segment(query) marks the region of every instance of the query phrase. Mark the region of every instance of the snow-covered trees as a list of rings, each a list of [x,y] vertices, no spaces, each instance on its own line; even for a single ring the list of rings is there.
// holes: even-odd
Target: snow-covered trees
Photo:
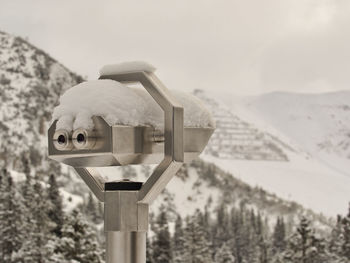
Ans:
[[[287,245],[286,249],[282,253],[283,262],[290,263],[298,262],[305,263],[335,263],[346,262],[340,257],[329,249],[326,238],[321,236],[315,232],[311,225],[310,221],[306,218],[302,217],[299,224],[296,229],[296,230],[288,239]]]
[[[199,263],[211,261],[212,257],[210,248],[210,244],[207,233],[205,227],[204,221],[204,217],[201,211],[197,210],[193,216],[186,218],[186,226],[184,230],[185,244],[184,262]]]
[[[67,214],[64,221],[64,212],[62,206],[62,201],[58,186],[54,176],[50,176],[47,184],[36,176],[32,176],[30,170],[24,166],[24,170],[26,178],[25,181],[14,183],[10,174],[4,169],[0,171],[0,262],[13,263],[70,263],[73,259],[79,262],[103,262],[102,255],[101,246],[97,241],[96,233],[86,221],[82,219],[78,212]]]
[[[58,242],[56,250],[62,254],[66,260],[74,260],[78,262],[85,262],[98,263],[103,262],[102,256],[102,252],[97,240],[96,236],[96,232],[92,230],[91,226],[82,217],[81,213],[77,210],[73,210],[72,213],[66,216],[64,222],[62,229],[62,237]]]
[[[337,222],[335,226],[332,231],[330,240],[329,245],[329,250],[333,253],[338,256],[339,260],[339,262],[343,263],[344,262],[350,262],[350,203],[349,205],[349,209],[348,214],[344,217],[343,217],[339,215],[337,218]]]
[[[151,222],[152,228],[152,237],[148,243],[147,252],[147,263],[158,263],[157,258],[167,258],[168,262],[195,263],[208,262],[219,263],[223,262],[228,263],[324,263],[348,263],[349,260],[346,255],[346,249],[347,245],[345,236],[348,230],[348,221],[350,215],[338,218],[338,223],[334,228],[332,235],[328,236],[323,232],[318,233],[309,220],[303,216],[297,226],[288,231],[282,217],[277,217],[273,230],[270,234],[269,224],[260,213],[242,206],[238,208],[232,208],[229,213],[223,204],[217,209],[216,217],[207,213],[203,214],[199,209],[193,215],[187,216],[184,221],[180,216],[176,217],[173,234],[169,235],[168,222],[168,217],[172,213],[162,209],[155,222]],[[159,247],[165,243],[164,250]],[[224,233],[221,238],[217,233]],[[168,242],[169,238],[173,241]]]
[[[217,251],[215,255],[215,262],[218,263],[235,263],[235,259],[230,248],[229,247],[226,243],[223,243],[223,244]]]
[[[58,185],[56,179],[56,178],[52,173],[49,178],[49,187],[47,192],[48,202],[48,216],[55,225],[53,227],[51,231],[59,237],[61,236],[61,231],[63,224],[63,208],[62,199],[60,194]]]
[[[14,184],[12,178],[8,174],[6,170],[2,170],[0,176],[0,244],[0,258],[5,262],[11,263],[14,262],[18,262],[15,258],[16,252],[21,248],[23,241],[26,238],[24,230],[23,209],[24,209],[21,197],[18,192]]]
[[[49,257],[49,252],[46,246],[50,238],[49,232],[49,228],[52,223],[49,219],[48,214],[48,204],[44,190],[44,189],[40,181],[36,177],[33,185],[30,183],[27,190],[29,192],[33,191],[32,200],[27,200],[28,204],[31,210],[27,211],[31,214],[29,218],[27,228],[26,238],[24,243],[20,250],[20,255],[26,262],[31,263],[37,262],[42,263],[46,262]]]
[[[286,231],[283,217],[277,217],[277,221],[273,231],[273,236],[272,234],[273,241],[272,239],[273,245],[273,251],[274,253],[278,253],[284,250],[286,245]]]
[[[181,216],[178,215],[176,219],[175,226],[174,234],[173,239],[173,259],[174,263],[179,263],[183,262],[183,256],[185,253],[185,239],[183,227],[183,224]]]
[[[89,217],[91,221],[95,223],[99,223],[100,222],[102,218],[101,219],[100,203],[95,202],[95,200],[91,192],[89,192],[88,200],[85,209],[85,214]]]
[[[213,209],[206,207],[202,210],[196,210],[193,214],[183,218],[179,215],[174,216],[173,208],[162,206],[158,214],[151,216],[151,229],[147,241],[147,263],[169,262],[174,263],[275,263],[349,263],[350,223],[350,210],[346,216],[339,216],[337,222],[329,236],[322,232],[318,234],[311,221],[306,218],[302,218],[297,226],[289,227],[282,217],[276,217],[276,222],[270,233],[267,219],[268,215],[261,214],[258,209],[254,209],[244,204],[228,209],[227,200],[223,200],[222,204]],[[32,175],[36,173],[28,168],[23,169],[26,175],[25,181],[14,183],[9,173],[5,170],[0,171],[0,259],[12,263],[40,263],[103,262],[101,244],[93,225],[101,222],[102,209],[100,204],[96,202],[92,195],[88,195],[84,204],[71,212],[65,212],[62,208],[62,200],[56,178],[52,175],[46,180]]]
[[[164,209],[162,209],[159,214],[156,221],[155,228],[155,234],[156,232],[155,238],[153,242],[153,258],[155,262],[163,263],[167,263],[172,261],[172,257],[171,244],[169,228],[168,223],[167,214]]]
[[[350,260],[350,203],[349,206],[349,210],[347,216],[342,219],[343,238],[342,251],[343,249],[343,256],[349,260]]]

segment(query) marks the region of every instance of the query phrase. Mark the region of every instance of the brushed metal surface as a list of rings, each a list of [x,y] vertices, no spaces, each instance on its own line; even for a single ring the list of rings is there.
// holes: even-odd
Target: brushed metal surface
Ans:
[[[107,237],[106,238],[107,240],[106,263],[146,263],[146,232],[120,232],[110,231],[106,233]]]
[[[151,127],[135,127],[118,125],[110,126],[102,117],[94,116],[93,120],[95,124],[96,143],[91,150],[85,149],[57,150],[54,145],[55,127],[55,121],[51,126],[49,130],[49,157],[60,162],[76,167],[92,167],[115,166],[134,164],[160,164],[164,158],[164,146],[165,142],[161,139],[166,137]],[[192,128],[186,127],[183,131],[183,136],[184,144],[183,148],[184,152],[184,162],[190,162],[202,152],[214,130],[213,128],[204,128],[196,127]]]
[[[148,205],[138,203],[138,199],[139,191],[128,191],[123,190],[119,191],[104,191],[104,212],[105,210],[104,219],[105,224],[104,228],[106,232],[111,231],[147,231],[148,227]]]

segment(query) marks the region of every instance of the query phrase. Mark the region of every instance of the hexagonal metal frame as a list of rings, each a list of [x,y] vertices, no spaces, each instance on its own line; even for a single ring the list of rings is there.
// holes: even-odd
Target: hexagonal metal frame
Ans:
[[[124,83],[140,83],[152,97],[164,112],[164,158],[159,164],[145,183],[144,183],[139,191],[138,203],[150,204],[160,193],[166,186],[169,181],[177,172],[184,162],[184,110],[182,105],[178,103],[169,91],[162,83],[152,72],[140,71],[136,72],[130,72],[108,75],[101,75],[99,79],[109,79]],[[97,172],[94,168],[74,168],[100,201],[104,202],[104,190],[102,177]]]
[[[184,161],[183,131],[184,129],[184,110],[182,105],[176,101],[176,100],[169,91],[157,77],[152,72],[140,71],[138,72],[130,72],[108,75],[103,75],[98,79],[109,79],[124,83],[140,83],[164,111],[164,159],[155,169],[152,174],[143,185],[139,193],[139,202],[150,204],[160,193],[182,165]]]

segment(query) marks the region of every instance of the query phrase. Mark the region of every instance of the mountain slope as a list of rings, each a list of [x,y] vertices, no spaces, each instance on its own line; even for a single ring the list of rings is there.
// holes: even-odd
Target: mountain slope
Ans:
[[[31,161],[35,169],[46,165],[43,161],[46,157],[46,143],[47,145],[46,133],[51,116],[51,112],[53,108],[58,102],[59,96],[68,88],[82,81],[82,78],[67,69],[44,52],[18,37],[13,36],[0,31],[0,133],[2,139],[0,142],[0,159],[15,170],[21,170],[21,160],[17,157],[23,154],[27,156]]]
[[[216,129],[205,151],[205,153],[221,158],[227,159],[250,160],[288,161],[287,151],[293,151],[292,148],[271,134],[258,129],[252,124],[241,119],[239,115],[235,114],[226,106],[226,107],[217,101],[212,97],[207,96],[202,90],[195,90],[194,94],[205,102],[210,108],[216,120]]]
[[[212,152],[210,144],[205,156],[205,160],[214,162],[226,171],[229,171],[251,185],[257,185],[286,199],[296,201],[316,211],[332,216],[345,210],[350,199],[350,180],[346,173],[350,168],[347,149],[349,126],[349,112],[346,107],[349,103],[349,93],[318,95],[306,95],[277,93],[264,95],[256,97],[240,98],[209,94],[202,92],[201,96],[211,107],[218,122],[215,138],[223,138],[228,133],[226,127],[221,125],[222,114],[215,114],[224,110],[229,113],[224,117],[226,123],[230,113],[234,122],[238,115],[248,126],[253,126],[257,133],[268,134],[286,157],[284,162],[277,162],[271,158],[261,158],[254,161],[246,161],[253,158],[239,159],[233,154],[224,158]],[[238,145],[251,144],[251,140],[242,138]],[[214,143],[225,145],[224,141],[219,140]],[[221,101],[218,97],[224,97]],[[257,147],[255,151],[261,151]]]
[[[263,120],[289,137],[305,151],[312,155],[336,170],[350,176],[350,91],[339,92],[320,94],[301,94],[279,93],[272,93],[249,99],[244,102],[242,106],[257,117]]]

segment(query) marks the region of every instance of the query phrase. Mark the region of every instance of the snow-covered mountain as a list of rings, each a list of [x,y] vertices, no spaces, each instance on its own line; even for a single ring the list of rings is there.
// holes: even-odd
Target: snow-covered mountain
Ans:
[[[194,94],[206,102],[215,118],[216,122],[216,130],[211,139],[205,151],[206,154],[214,156],[218,158],[238,160],[288,161],[288,156],[287,152],[294,151],[292,147],[270,133],[258,129],[253,123],[249,123],[233,112],[230,108],[215,100],[215,97],[207,96],[205,92],[201,90],[195,90]]]
[[[289,173],[293,173],[295,166],[289,167],[294,157],[307,158],[306,154],[302,153],[292,144],[283,137],[259,128],[254,122],[250,122],[227,107],[211,99],[209,104],[218,120],[217,130],[206,150],[204,157],[213,164],[199,160],[185,166],[169,184],[166,190],[153,206],[155,211],[164,204],[171,210],[184,216],[192,213],[196,208],[203,209],[205,205],[214,212],[217,205],[224,202],[229,206],[244,206],[254,209],[258,209],[264,215],[273,217],[283,215],[293,220],[301,214],[307,214],[325,226],[328,222],[311,211],[292,201],[286,201],[260,188],[255,188],[256,181],[249,179],[261,177],[263,181],[269,181],[278,188],[279,178]],[[12,174],[20,180],[24,162],[29,160],[33,173],[41,173],[45,182],[47,173],[53,173],[57,175],[62,186],[62,192],[66,202],[66,208],[70,209],[87,193],[87,189],[79,178],[73,176],[66,167],[61,166],[54,162],[47,160],[47,140],[46,133],[54,106],[58,103],[59,96],[67,89],[82,81],[82,78],[67,69],[44,52],[19,38],[0,31],[0,137],[0,159],[2,163],[12,170]],[[132,178],[145,180],[149,169],[130,166],[122,169],[124,175]],[[285,170],[279,170],[259,169],[258,164],[283,166]],[[269,184],[258,184],[265,188],[279,194],[274,188],[269,188]],[[310,188],[310,181],[305,179],[304,184]],[[205,93],[197,92],[197,95],[205,97]],[[247,167],[253,169],[245,174]],[[290,200],[299,200],[293,196]],[[235,162],[242,162],[240,167]],[[300,173],[302,178],[306,173]],[[216,165],[222,166],[220,170]],[[340,212],[347,211],[343,208]],[[244,181],[253,185],[247,185]],[[269,178],[271,174],[275,177]],[[73,200],[73,204],[68,201]]]
[[[257,185],[289,200],[294,200],[308,207],[325,214],[333,216],[345,210],[350,199],[350,161],[349,157],[350,129],[350,92],[341,92],[325,94],[309,94],[273,93],[255,97],[239,97],[216,94],[208,94],[202,91],[194,91],[197,95],[209,105],[217,122],[217,129],[205,152],[204,160],[215,162],[223,169],[232,173],[251,185]],[[240,139],[230,140],[237,137]]]
[[[290,138],[303,150],[340,173],[350,176],[350,91],[343,91],[323,94],[302,94],[280,93],[272,93],[253,98],[247,99],[242,105],[245,109]]]
[[[33,46],[23,39],[0,31],[0,139],[0,160],[2,160],[15,170],[21,170],[20,158],[18,156],[25,155],[29,158],[35,169],[39,168],[44,162],[47,143],[46,133],[51,116],[52,109],[58,102],[59,96],[68,88],[80,82],[82,78],[68,70],[41,50]]]

